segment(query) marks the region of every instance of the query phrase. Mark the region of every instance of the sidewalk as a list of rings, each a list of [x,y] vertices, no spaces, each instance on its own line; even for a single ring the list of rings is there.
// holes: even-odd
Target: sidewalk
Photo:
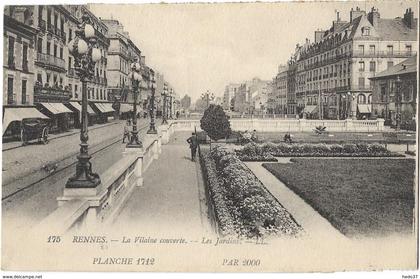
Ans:
[[[113,226],[115,230],[127,231],[127,227],[141,235],[145,233],[155,234],[173,235],[177,233],[190,236],[195,233],[199,234],[206,230],[207,220],[201,217],[200,210],[201,212],[198,175],[202,174],[195,169],[199,165],[190,160],[190,151],[185,141],[186,139],[185,135],[174,134],[171,139],[170,144],[162,146],[162,152],[159,158],[152,163],[145,173],[143,186],[135,188],[131,196],[117,218]]]
[[[2,164],[2,182],[3,186],[26,176],[32,173],[42,171],[41,169],[43,165],[48,164],[58,163],[68,157],[78,153],[79,151],[80,137],[79,130],[75,133],[64,137],[57,138],[46,145],[40,144],[32,144],[21,148],[17,148],[2,152],[3,157]],[[124,121],[119,121],[112,125],[104,125],[95,129],[89,129],[89,139],[88,141],[90,149],[94,146],[117,137],[122,137]],[[139,119],[138,127],[141,128],[149,121],[146,119]]]

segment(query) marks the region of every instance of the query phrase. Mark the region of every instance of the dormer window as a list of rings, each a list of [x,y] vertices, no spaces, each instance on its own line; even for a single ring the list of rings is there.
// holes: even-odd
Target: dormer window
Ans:
[[[370,36],[370,28],[368,27],[362,27],[362,36]]]

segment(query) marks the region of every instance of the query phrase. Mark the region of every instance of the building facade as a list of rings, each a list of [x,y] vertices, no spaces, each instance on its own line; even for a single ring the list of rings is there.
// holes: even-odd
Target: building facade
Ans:
[[[411,9],[406,10],[403,18],[387,19],[381,19],[378,9],[372,8],[369,13],[357,8],[350,11],[350,22],[342,21],[337,12],[337,19],[333,21],[332,27],[326,31],[315,31],[315,42],[305,44],[302,48],[298,65],[297,91],[298,105],[310,106],[303,112],[307,115],[313,115],[320,118],[368,118],[371,113],[369,104],[372,98],[372,90],[369,79],[379,72],[398,63],[407,58],[416,54],[417,44],[417,22]]]
[[[37,31],[33,26],[32,18],[29,10],[23,7],[16,7],[6,6],[4,12],[3,59],[3,105],[33,105],[34,101],[34,90],[35,68],[34,64],[35,56],[35,36]]]
[[[240,85],[241,84],[233,84],[233,83],[226,86],[225,89],[223,97],[222,105],[223,109],[230,111],[230,110],[234,110],[234,105],[232,101],[236,94]]]
[[[385,122],[391,125],[396,125],[399,117],[402,129],[408,129],[415,130],[416,125],[417,97],[417,56],[414,56],[377,74],[376,76],[371,78],[372,90],[372,98],[371,102],[372,106],[372,112],[373,116],[385,119]]]

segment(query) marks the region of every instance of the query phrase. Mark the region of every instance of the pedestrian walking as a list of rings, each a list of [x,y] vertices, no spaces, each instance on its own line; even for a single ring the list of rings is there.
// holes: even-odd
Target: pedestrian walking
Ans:
[[[187,139],[187,143],[189,143],[189,145],[191,152],[191,160],[194,161],[195,161],[196,153],[198,145],[198,143],[197,138],[195,133],[192,133],[192,136]]]
[[[130,131],[129,127],[131,126],[131,122],[130,121],[126,121],[124,127],[123,138],[122,143],[126,143],[125,142],[126,137],[129,143],[130,140]]]

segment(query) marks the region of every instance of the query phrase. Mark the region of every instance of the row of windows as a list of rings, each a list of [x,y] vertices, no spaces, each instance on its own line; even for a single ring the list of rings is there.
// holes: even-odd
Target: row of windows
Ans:
[[[15,104],[17,104],[17,100],[16,95],[14,92],[14,78],[11,76],[8,77],[7,86],[7,100],[6,100],[8,105]],[[21,104],[29,104],[29,97],[27,94],[27,80],[22,78],[21,83]]]
[[[15,39],[13,36],[9,36],[8,39],[8,61],[7,61],[9,68],[14,68],[16,67],[15,60]],[[24,42],[22,44],[22,70],[24,71],[28,71],[28,44]]]

